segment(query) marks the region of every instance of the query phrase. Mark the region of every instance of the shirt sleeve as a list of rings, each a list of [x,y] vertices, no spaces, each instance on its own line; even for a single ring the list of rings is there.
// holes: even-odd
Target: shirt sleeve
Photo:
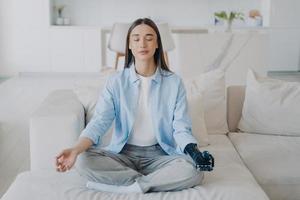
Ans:
[[[115,107],[113,99],[113,84],[112,77],[110,77],[106,82],[105,86],[101,94],[100,94],[96,105],[95,112],[92,118],[80,135],[80,137],[86,137],[92,140],[94,146],[98,145],[101,140],[105,134],[106,134],[112,123],[115,118]]]
[[[188,106],[187,102],[186,91],[181,78],[180,80],[177,97],[176,99],[176,103],[174,111],[173,124],[173,128],[174,132],[173,133],[174,138],[181,151],[184,152],[184,149],[188,143],[197,143],[197,141],[192,134],[192,126],[190,117],[188,113]]]

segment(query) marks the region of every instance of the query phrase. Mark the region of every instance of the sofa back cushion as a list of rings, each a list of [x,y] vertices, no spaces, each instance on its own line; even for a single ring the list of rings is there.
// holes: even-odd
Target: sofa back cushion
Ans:
[[[249,69],[247,76],[247,83],[245,96],[245,100],[242,112],[242,116],[238,126],[241,131],[255,133],[296,136],[300,136],[300,128],[299,124],[300,116],[300,82],[290,82],[274,79],[259,76],[253,70]]]

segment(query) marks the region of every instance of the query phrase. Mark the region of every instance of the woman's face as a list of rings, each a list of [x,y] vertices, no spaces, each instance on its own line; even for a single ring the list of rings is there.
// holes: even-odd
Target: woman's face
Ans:
[[[137,26],[131,31],[131,32],[129,40],[129,49],[131,49],[133,56],[134,54],[135,60],[137,60],[146,61],[153,58],[155,52],[158,47],[157,40],[157,36],[154,30],[149,26],[145,24],[141,24]]]

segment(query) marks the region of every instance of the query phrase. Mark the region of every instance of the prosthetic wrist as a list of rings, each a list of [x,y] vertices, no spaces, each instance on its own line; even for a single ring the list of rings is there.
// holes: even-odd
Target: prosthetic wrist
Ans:
[[[212,171],[214,166],[214,159],[213,157],[208,151],[200,152],[197,147],[197,144],[193,143],[191,143],[185,146],[184,153],[186,153],[190,155],[190,156],[194,161],[198,170],[205,171]]]

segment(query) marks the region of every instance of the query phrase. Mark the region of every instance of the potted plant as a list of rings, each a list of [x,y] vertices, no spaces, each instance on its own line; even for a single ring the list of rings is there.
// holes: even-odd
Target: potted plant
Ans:
[[[244,21],[244,14],[240,12],[231,11],[230,13],[226,13],[225,11],[221,11],[219,12],[215,12],[214,14],[217,19],[222,20],[226,22],[227,22],[227,26],[226,30],[227,32],[231,31],[232,26],[232,22],[237,19]]]
[[[56,22],[57,25],[62,25],[63,23],[63,19],[64,21],[62,14],[65,7],[65,5],[56,5],[55,4],[54,9],[57,13],[57,17]]]

